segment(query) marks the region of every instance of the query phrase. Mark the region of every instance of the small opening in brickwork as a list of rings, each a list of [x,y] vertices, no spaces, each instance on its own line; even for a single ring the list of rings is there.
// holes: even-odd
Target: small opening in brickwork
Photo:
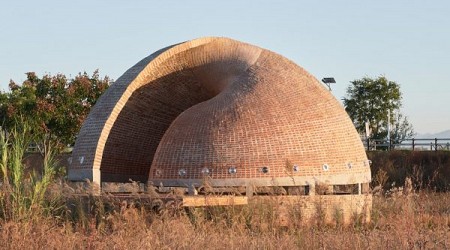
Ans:
[[[324,171],[328,171],[329,169],[329,165],[327,164],[323,164],[322,168]]]
[[[179,176],[186,176],[187,172],[186,169],[180,169],[178,172]]]
[[[328,195],[333,194],[333,185],[320,184],[316,184],[315,187],[315,194],[320,195]]]
[[[348,169],[352,169],[353,165],[350,161],[348,164],[347,162],[347,165]]]
[[[331,185],[316,185],[315,188],[315,193],[318,195],[355,195],[359,194],[359,185],[357,182],[357,184],[353,184]],[[370,192],[370,190],[369,183],[361,183],[361,192],[362,194],[366,194]]]
[[[310,190],[309,186],[289,186],[284,188],[286,189],[288,195],[309,195]]]
[[[333,194],[339,195],[348,194],[358,194],[358,184],[347,184],[345,185],[333,185]]]
[[[209,175],[211,171],[210,170],[209,168],[205,167],[203,169],[202,167],[201,173],[204,175]]]
[[[230,167],[228,170],[229,174],[236,174],[237,173],[237,169],[234,167]]]
[[[285,195],[287,194],[287,190],[286,187],[280,186],[258,186],[260,187],[255,187],[254,190],[255,194],[262,195]]]
[[[299,166],[298,165],[294,165],[293,168],[293,170],[294,172],[298,172],[299,170]]]
[[[269,168],[266,166],[265,166],[261,168],[261,172],[264,173],[269,173]]]
[[[160,176],[162,175],[162,170],[158,169],[155,171],[155,175],[159,177]]]

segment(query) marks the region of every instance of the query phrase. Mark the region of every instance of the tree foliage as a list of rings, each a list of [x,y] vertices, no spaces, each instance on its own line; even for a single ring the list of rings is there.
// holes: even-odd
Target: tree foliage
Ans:
[[[21,121],[26,120],[31,127],[31,131],[37,140],[47,137],[64,145],[71,144],[75,142],[75,137],[88,113],[99,97],[108,87],[110,81],[108,77],[100,78],[98,71],[95,71],[90,77],[86,72],[80,73],[73,79],[68,80],[66,76],[62,74],[52,75],[44,75],[41,79],[33,72],[26,73],[27,79],[20,85],[10,80],[9,91],[0,93],[0,121],[3,129],[8,131],[14,127],[20,127]]]
[[[415,135],[415,133],[412,124],[399,112],[397,112],[394,116],[394,120],[391,127],[391,135],[390,139],[392,144],[399,144],[406,139],[411,138]]]
[[[374,79],[366,77],[352,81],[350,85],[347,89],[347,97],[343,99],[345,108],[347,112],[353,121],[357,129],[360,133],[364,134],[366,130],[366,124],[367,122],[371,132],[371,138],[376,139],[383,139],[387,137],[388,115],[390,118],[391,124],[391,138],[392,142],[399,143],[406,138],[410,137],[414,134],[412,126],[404,116],[400,112],[402,96],[399,85],[393,81],[389,81],[384,75]]]

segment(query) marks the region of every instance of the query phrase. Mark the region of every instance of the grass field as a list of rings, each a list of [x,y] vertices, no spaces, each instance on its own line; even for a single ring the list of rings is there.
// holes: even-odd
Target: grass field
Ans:
[[[309,221],[301,224],[301,214],[296,207],[288,207],[290,224],[280,224],[277,219],[280,215],[280,204],[270,202],[262,204],[254,203],[244,206],[236,206],[180,209],[176,208],[157,211],[147,208],[152,206],[139,201],[127,202],[104,196],[71,197],[72,192],[57,175],[55,168],[55,154],[50,145],[46,149],[42,165],[42,173],[36,174],[27,170],[23,163],[24,154],[27,142],[21,137],[23,133],[16,133],[13,141],[0,137],[0,249],[450,249],[450,192],[429,191],[433,182],[423,182],[426,178],[419,170],[413,179],[413,191],[407,195],[392,182],[390,190],[373,196],[373,204],[370,223],[362,223],[360,218],[355,217],[350,224],[344,225],[338,221],[332,224],[325,223],[319,213]],[[386,185],[392,176],[390,172],[397,163],[383,164],[390,167],[376,173],[375,183],[381,187]],[[447,176],[443,179],[435,178],[442,187],[447,187]],[[448,170],[439,161],[439,169]],[[433,176],[440,176],[440,172],[434,172]]]
[[[288,226],[283,226],[276,223],[278,204],[270,204],[264,207],[266,212],[255,218],[255,212],[261,208],[254,205],[230,207],[200,208],[185,210],[165,210],[160,214],[132,203],[115,203],[112,199],[91,197],[87,208],[80,204],[70,207],[61,199],[52,202],[51,209],[26,218],[0,221],[0,247],[6,249],[222,249],[377,249],[450,249],[450,193],[422,192],[406,196],[395,193],[388,197],[375,196],[372,212],[372,222],[368,224],[359,223],[357,219],[349,225],[331,224],[323,224],[319,218],[307,224],[293,223]]]

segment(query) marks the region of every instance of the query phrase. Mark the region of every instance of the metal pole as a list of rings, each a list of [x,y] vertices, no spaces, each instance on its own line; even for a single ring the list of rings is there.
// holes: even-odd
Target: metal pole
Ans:
[[[389,147],[388,150],[392,149],[391,148],[391,144],[390,131],[390,109],[388,109],[388,124],[387,128],[388,132],[387,130],[388,143]]]

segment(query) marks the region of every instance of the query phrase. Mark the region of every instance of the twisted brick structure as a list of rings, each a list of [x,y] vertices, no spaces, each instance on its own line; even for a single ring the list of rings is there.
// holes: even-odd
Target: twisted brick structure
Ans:
[[[76,181],[87,178],[96,182],[125,182],[131,179],[144,182],[150,181],[156,185],[175,186],[199,186],[206,177],[213,186],[309,186],[321,183],[340,185],[368,183],[371,179],[368,161],[358,134],[342,106],[323,85],[302,68],[285,58],[273,52],[248,44],[225,38],[213,38],[196,39],[164,48],[145,58],[130,69],[114,83],[98,101],[82,127],[75,145],[69,170],[69,179]]]

